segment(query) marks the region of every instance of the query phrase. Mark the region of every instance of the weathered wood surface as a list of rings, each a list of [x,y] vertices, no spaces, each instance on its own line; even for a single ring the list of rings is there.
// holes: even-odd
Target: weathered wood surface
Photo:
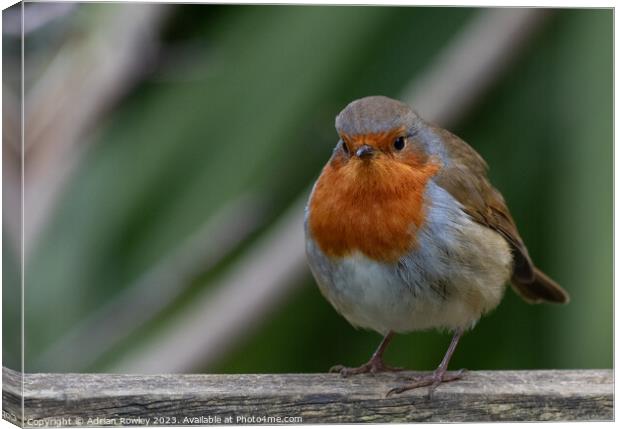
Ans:
[[[385,398],[387,391],[403,382],[403,377],[416,373],[365,375],[343,378],[334,374],[195,375],[44,374],[26,374],[24,378],[24,420],[21,411],[21,373],[3,368],[3,403],[4,417],[29,426],[39,426],[43,423],[69,425],[171,424],[282,423],[291,422],[286,420],[260,420],[264,418],[302,418],[296,423],[359,422],[479,421],[550,421],[569,420],[604,421],[613,419],[613,370],[469,371],[463,380],[442,385],[437,390],[432,400],[428,400],[425,388]]]

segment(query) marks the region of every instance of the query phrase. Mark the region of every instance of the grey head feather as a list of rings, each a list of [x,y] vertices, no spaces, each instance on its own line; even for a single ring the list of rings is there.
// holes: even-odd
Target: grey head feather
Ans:
[[[345,107],[336,118],[335,125],[339,134],[343,133],[351,136],[385,132],[404,127],[413,138],[412,143],[418,146],[426,153],[440,159],[443,165],[448,166],[452,163],[445,147],[442,137],[435,132],[433,128],[428,126],[411,107],[404,103],[384,96],[369,96],[354,101]]]
[[[405,103],[383,96],[369,96],[354,101],[347,105],[339,114],[336,118],[335,125],[338,133],[343,133],[351,136],[364,134],[386,132],[402,127],[413,131],[415,127],[421,120],[415,112]]]

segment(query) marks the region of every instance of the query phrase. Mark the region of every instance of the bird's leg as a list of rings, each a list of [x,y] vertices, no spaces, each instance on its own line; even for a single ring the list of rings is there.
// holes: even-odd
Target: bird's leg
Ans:
[[[329,369],[329,372],[337,372],[346,377],[347,376],[356,374],[369,373],[374,374],[379,372],[400,371],[403,369],[386,365],[383,360],[383,354],[390,342],[394,334],[394,333],[390,331],[385,336],[371,358],[368,362],[358,367],[352,368],[345,367],[341,365],[337,365]]]
[[[460,327],[455,332],[448,349],[443,359],[438,367],[433,373],[426,375],[413,378],[411,382],[400,387],[394,388],[387,392],[387,396],[404,392],[408,390],[415,389],[421,387],[429,386],[428,398],[432,400],[432,395],[439,384],[460,379],[463,375],[464,369],[452,372],[448,372],[447,369],[449,362],[455,350],[463,331]]]

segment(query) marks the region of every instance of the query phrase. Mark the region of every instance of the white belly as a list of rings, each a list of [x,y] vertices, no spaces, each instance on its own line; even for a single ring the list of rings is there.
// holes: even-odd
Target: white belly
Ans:
[[[355,326],[372,329],[385,335],[388,331],[403,332],[433,328],[454,329],[458,327],[467,328],[473,326],[480,316],[499,304],[512,268],[512,257],[507,241],[497,233],[474,222],[462,212],[457,202],[440,187],[432,187],[434,206],[429,207],[427,221],[417,233],[417,247],[397,263],[383,263],[374,261],[359,253],[335,260],[326,257],[311,238],[307,236],[307,253],[312,271],[323,294],[339,313]]]

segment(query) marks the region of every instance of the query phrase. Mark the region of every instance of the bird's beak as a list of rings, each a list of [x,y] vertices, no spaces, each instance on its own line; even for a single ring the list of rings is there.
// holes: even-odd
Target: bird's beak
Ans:
[[[372,157],[375,151],[375,150],[372,146],[365,144],[361,146],[360,146],[355,153],[358,158],[363,159],[368,159]]]

